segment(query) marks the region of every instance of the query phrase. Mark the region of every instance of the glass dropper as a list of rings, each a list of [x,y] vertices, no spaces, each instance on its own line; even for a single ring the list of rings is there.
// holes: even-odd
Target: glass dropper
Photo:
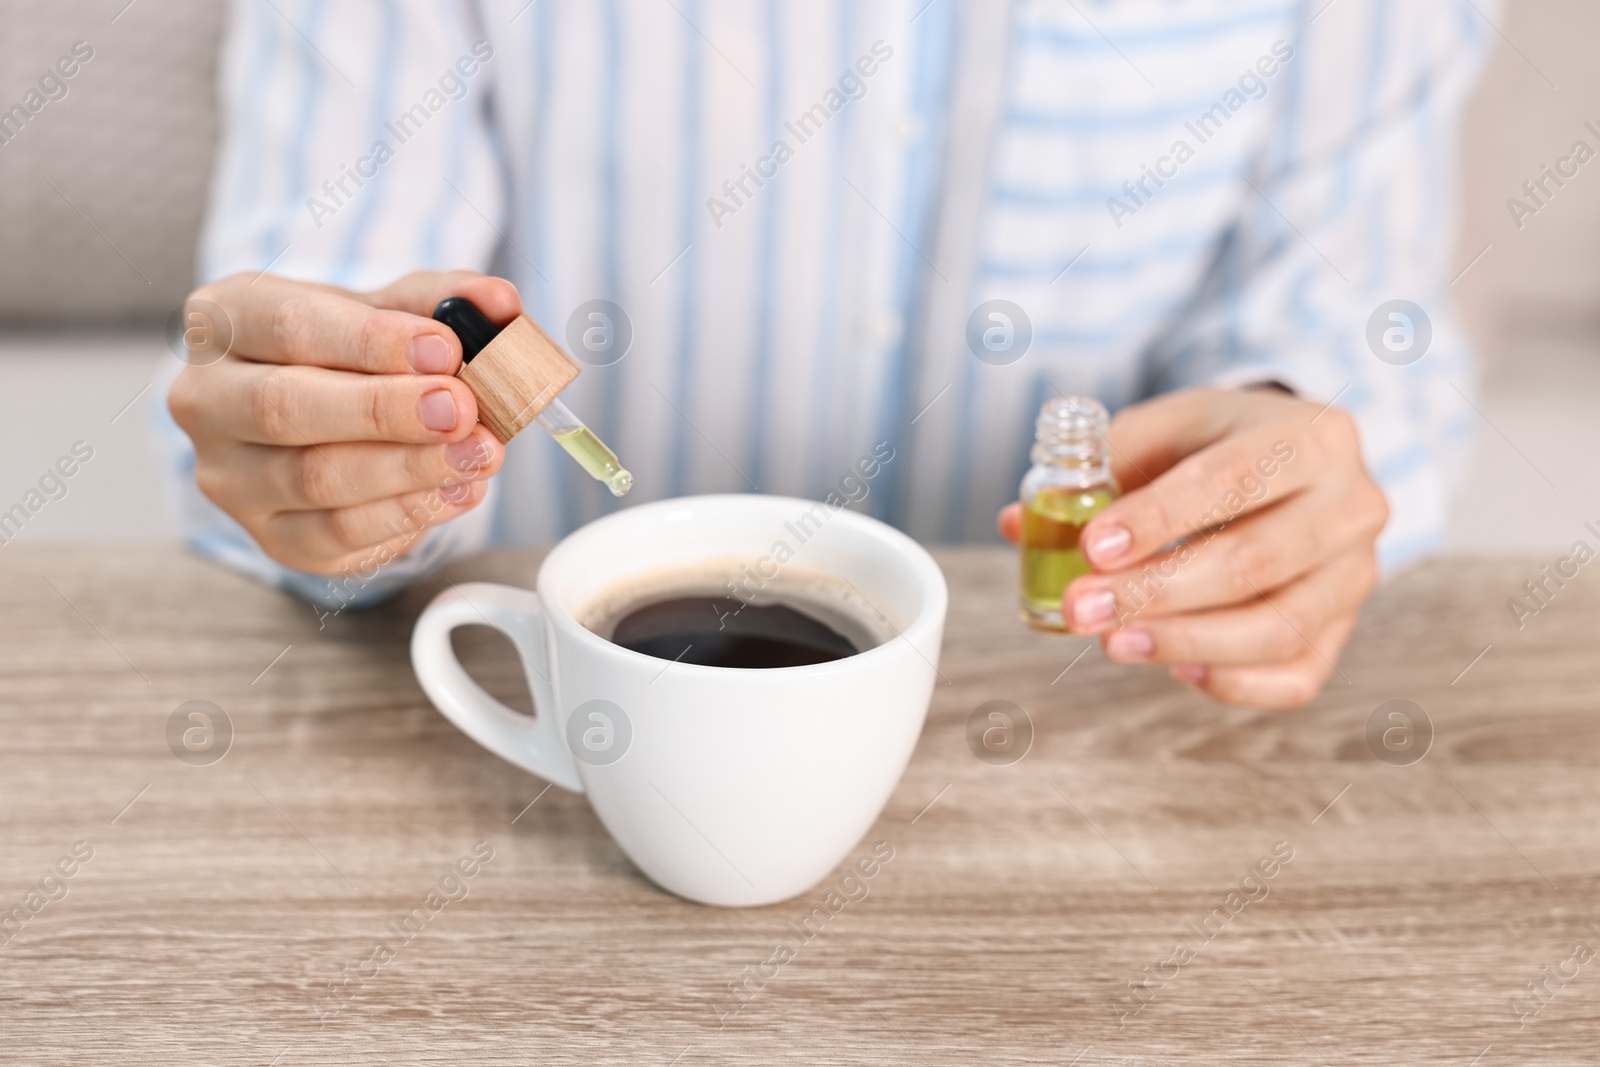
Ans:
[[[628,493],[633,484],[632,474],[622,467],[615,454],[557,398],[552,398],[533,418],[591,476],[604,484],[614,496],[620,497]],[[463,297],[449,297],[436,304],[432,318],[448,326],[457,336],[463,349],[463,366],[472,361],[500,332],[472,302]]]
[[[535,421],[571,456],[594,478],[606,485],[614,496],[620,497],[628,493],[633,484],[632,474],[621,466],[615,454],[556,397],[535,415]]]

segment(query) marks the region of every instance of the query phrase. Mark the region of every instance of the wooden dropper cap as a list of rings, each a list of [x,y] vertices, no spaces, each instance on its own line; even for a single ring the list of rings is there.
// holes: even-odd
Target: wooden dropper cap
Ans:
[[[477,398],[480,419],[502,443],[507,443],[580,374],[580,366],[531,319],[521,314],[504,328],[496,328],[472,302],[463,297],[449,297],[436,304],[432,317],[455,332],[463,348],[463,366],[458,375]]]

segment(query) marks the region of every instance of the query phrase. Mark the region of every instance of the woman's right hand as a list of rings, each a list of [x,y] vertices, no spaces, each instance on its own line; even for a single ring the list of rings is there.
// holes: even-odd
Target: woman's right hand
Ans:
[[[457,517],[479,504],[504,457],[503,445],[478,421],[475,397],[454,375],[461,365],[461,346],[452,331],[429,317],[436,302],[450,295],[467,297],[498,325],[522,312],[519,297],[510,282],[469,272],[416,272],[376,292],[362,293],[268,275],[237,275],[194,290],[186,307],[204,316],[199,300],[219,307],[232,342],[226,356],[209,364],[190,363],[175,380],[168,395],[169,410],[196,448],[195,477],[199,490],[241,524],[271,558],[295,570],[329,575],[402,555],[416,545],[425,529]]]

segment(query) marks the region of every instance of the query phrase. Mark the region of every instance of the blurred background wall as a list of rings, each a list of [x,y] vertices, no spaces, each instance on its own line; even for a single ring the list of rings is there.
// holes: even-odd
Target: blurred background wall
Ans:
[[[71,482],[69,495],[37,514],[18,540],[150,540],[174,536],[147,446],[146,387],[166,351],[161,325],[188,289],[216,133],[213,91],[225,5],[215,0],[90,0],[68,5],[0,0],[0,110],[16,103],[75,41],[85,41],[95,54],[67,83],[67,96],[49,102],[0,152],[0,415],[5,427],[0,459],[0,510],[17,500],[74,441],[87,441],[95,456]],[[1600,147],[1586,120],[1600,128],[1600,67],[1591,52],[1600,35],[1600,5],[1591,0],[1511,0],[1498,26],[1499,46],[1473,104],[1465,150],[1456,300],[1484,358],[1483,421],[1468,482],[1455,511],[1450,548],[1469,553],[1548,553],[1577,539],[1585,520],[1600,520],[1600,482],[1591,471],[1600,450],[1600,159],[1585,167],[1519,228],[1505,203],[1580,138]]]

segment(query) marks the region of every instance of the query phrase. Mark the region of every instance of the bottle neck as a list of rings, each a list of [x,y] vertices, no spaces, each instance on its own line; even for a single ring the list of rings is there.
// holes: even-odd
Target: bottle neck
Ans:
[[[1111,455],[1109,449],[1103,448],[1088,454],[1066,454],[1036,443],[1029,454],[1033,463],[1071,471],[1082,474],[1084,482],[1109,479],[1111,466]]]
[[[1110,476],[1111,451],[1107,439],[1109,416],[1104,406],[1092,398],[1066,397],[1049,400],[1042,407],[1036,421],[1036,441],[1031,452],[1032,462],[1074,472],[1082,482]]]

